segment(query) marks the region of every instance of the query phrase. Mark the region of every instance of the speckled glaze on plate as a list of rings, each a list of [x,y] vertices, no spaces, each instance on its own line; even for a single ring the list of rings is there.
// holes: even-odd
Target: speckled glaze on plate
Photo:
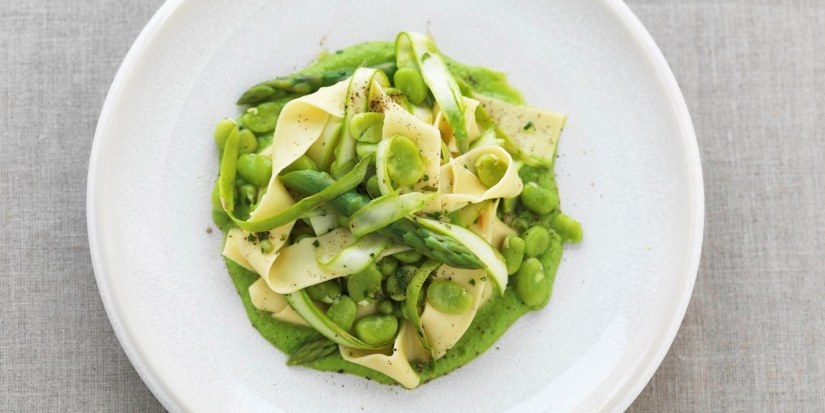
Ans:
[[[607,0],[472,4],[422,0],[413,6],[395,2],[302,2],[300,6],[282,1],[170,0],[161,8],[136,40],[115,78],[100,117],[91,155],[87,199],[89,241],[100,294],[121,344],[146,384],[169,411],[439,411],[448,406],[476,411],[624,411],[650,379],[672,343],[690,299],[701,252],[704,199],[698,148],[685,102],[664,59],[647,32],[623,3]],[[553,300],[544,310],[521,318],[489,352],[450,375],[411,391],[380,385],[360,378],[285,366],[285,355],[269,345],[250,325],[220,257],[221,232],[210,232],[209,195],[217,172],[211,131],[218,118],[238,112],[233,102],[250,84],[306,66],[322,49],[334,50],[362,41],[393,38],[401,30],[430,31],[443,52],[461,61],[505,71],[530,104],[565,113],[570,117],[561,138],[557,171],[565,211],[583,222],[586,240],[567,249],[556,279]]]

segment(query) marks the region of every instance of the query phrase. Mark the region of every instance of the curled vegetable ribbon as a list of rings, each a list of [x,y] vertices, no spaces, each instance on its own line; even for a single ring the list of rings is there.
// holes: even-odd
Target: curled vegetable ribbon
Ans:
[[[370,157],[365,157],[349,172],[330,186],[315,194],[304,198],[290,207],[273,216],[257,220],[240,220],[234,213],[234,184],[237,171],[236,166],[239,148],[240,135],[237,125],[230,133],[227,139],[221,161],[219,181],[219,189],[222,206],[228,215],[237,226],[244,230],[251,232],[259,232],[268,231],[299,219],[311,216],[316,208],[344,193],[353,190],[364,180],[369,165]],[[275,175],[272,179],[279,179]]]
[[[423,327],[422,321],[418,312],[418,300],[424,284],[429,275],[435,271],[441,266],[440,262],[433,260],[427,260],[420,268],[416,270],[414,275],[407,287],[405,308],[406,314],[414,329],[424,348],[432,354],[432,349],[426,337]]]
[[[336,159],[332,166],[332,171],[345,171],[351,165],[355,163],[356,155],[356,140],[352,135],[350,129],[350,124],[353,118],[356,114],[368,112],[370,101],[370,91],[374,81],[382,87],[386,88],[391,85],[385,73],[378,69],[362,68],[357,68],[353,74],[349,82],[345,104],[345,113],[342,127],[340,132],[341,136],[339,143],[335,151]]]
[[[305,291],[302,289],[290,294],[285,295],[287,303],[312,327],[321,334],[330,340],[345,347],[366,350],[376,350],[388,347],[392,344],[395,339],[387,342],[376,345],[371,345],[364,342],[344,330],[333,322],[322,312],[317,308]]]
[[[453,131],[459,150],[463,153],[469,149],[468,135],[464,119],[464,102],[461,90],[442,58],[438,49],[432,39],[422,33],[412,32],[401,32],[396,39],[396,60],[398,69],[417,65],[426,84],[430,90]]]

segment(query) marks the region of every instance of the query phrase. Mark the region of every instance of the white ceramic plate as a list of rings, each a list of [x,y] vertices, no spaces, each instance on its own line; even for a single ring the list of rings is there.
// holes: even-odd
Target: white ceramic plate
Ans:
[[[620,411],[626,408],[649,380],[669,348],[685,312],[697,272],[703,231],[703,186],[697,144],[683,98],[664,59],[643,27],[624,4],[608,0],[464,4],[432,0],[411,2],[290,2],[267,0],[170,0],[160,9],[135,42],[116,77],[101,113],[91,156],[87,200],[89,241],[101,296],[118,337],[132,363],[154,394],[170,411],[438,411],[450,406],[472,411]],[[269,344],[250,325],[220,257],[221,233],[205,231],[210,225],[210,194],[217,168],[212,129],[218,119],[238,112],[233,102],[250,84],[306,66],[323,49],[333,50],[362,41],[392,38],[401,30],[430,31],[445,53],[463,62],[504,70],[530,103],[569,114],[569,121],[562,136],[557,171],[564,210],[584,223],[585,241],[566,250],[549,307],[520,319],[490,351],[458,371],[412,391],[379,385],[361,378],[285,366],[285,356]]]

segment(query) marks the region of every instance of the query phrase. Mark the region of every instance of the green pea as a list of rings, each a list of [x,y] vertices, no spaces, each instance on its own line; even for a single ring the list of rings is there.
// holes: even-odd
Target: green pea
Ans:
[[[415,266],[407,265],[400,267],[386,279],[386,291],[390,298],[396,301],[401,301],[406,300],[407,288],[417,269]]]
[[[220,182],[216,181],[212,193],[211,198],[213,210],[220,211],[224,211],[224,209],[220,197],[220,192],[219,183]]]
[[[578,243],[582,240],[583,234],[581,224],[566,214],[561,214],[556,216],[551,223],[551,227],[566,241],[574,243]]]
[[[370,345],[377,345],[390,342],[395,338],[398,330],[398,320],[393,315],[379,315],[375,314],[364,317],[356,322],[355,329],[356,336],[364,342]]]
[[[305,288],[307,293],[311,299],[329,304],[333,303],[334,300],[341,295],[342,289],[337,279],[332,279]]]
[[[395,273],[399,266],[399,261],[391,256],[389,256],[381,259],[377,264],[380,272],[381,272],[384,279]]]
[[[459,285],[451,281],[445,280],[436,280],[431,283],[427,289],[426,298],[429,303],[438,310],[446,313],[455,315],[462,314],[469,310],[472,306],[473,298],[466,290]]]
[[[558,195],[551,191],[538,185],[534,181],[526,184],[520,196],[519,195],[520,200],[527,209],[540,215],[544,215],[548,214],[559,207],[559,200]]]
[[[252,205],[256,203],[257,197],[258,189],[254,186],[250,184],[245,184],[238,187],[239,195],[244,202],[248,205]]]
[[[390,178],[394,181],[401,185],[411,185],[418,181],[424,174],[424,165],[422,161],[417,146],[408,138],[401,135],[396,135],[392,140],[389,147],[389,153],[387,161],[387,171]]]
[[[368,194],[373,198],[377,198],[382,195],[378,184],[378,179],[376,175],[372,175],[367,181],[365,186]]]
[[[394,306],[392,302],[392,301],[387,300],[383,300],[376,303],[376,308],[380,314],[392,314],[394,310]]]
[[[409,264],[415,263],[419,261],[422,257],[422,253],[415,250],[409,250],[400,252],[393,255],[398,261]]]
[[[214,132],[214,139],[219,149],[223,149],[225,145],[227,139],[230,133],[235,126],[235,123],[232,119],[226,118],[220,121],[217,125]]]
[[[420,72],[414,68],[407,67],[405,68],[401,68],[394,73],[394,83],[397,88],[402,91],[409,101],[416,105],[422,103],[427,97],[428,90],[425,82]]]
[[[254,108],[250,108],[243,116],[243,122],[245,127],[257,133],[262,133],[269,132],[274,130],[280,113],[282,108],[279,104],[272,102],[264,103]]]
[[[335,180],[340,179],[354,168],[356,164],[356,160],[352,159],[340,165],[337,161],[333,162],[330,168],[330,174]]]
[[[525,245],[524,251],[528,257],[536,257],[544,253],[550,245],[550,233],[546,228],[540,225],[534,225],[522,234]]]
[[[529,258],[523,262],[521,267],[514,277],[514,287],[517,297],[526,305],[534,309],[542,304],[546,299],[550,292],[549,284],[545,279],[545,275],[543,267],[540,261],[535,258]]]
[[[350,296],[354,301],[360,305],[365,306],[373,303],[375,299],[383,298],[382,289],[382,275],[376,265],[371,265],[362,271],[351,275],[347,279],[347,289]]]
[[[508,167],[508,164],[493,154],[484,154],[477,159],[475,163],[476,173],[482,183],[488,187],[492,187],[498,183],[505,175]]]
[[[357,310],[355,302],[348,295],[341,295],[333,301],[326,313],[327,317],[334,323],[344,330],[349,331],[352,327],[355,320]]]
[[[384,117],[383,113],[370,112],[355,114],[350,121],[350,133],[357,141],[367,143],[377,143],[381,142]]]
[[[239,154],[243,154],[252,153],[256,151],[258,146],[258,142],[256,137],[253,132],[248,129],[244,129],[240,131],[239,148]]]
[[[253,184],[259,187],[263,187],[267,186],[272,175],[272,163],[269,157],[256,155],[258,154],[251,153],[242,155],[238,158],[237,165],[238,175],[248,182]]]
[[[357,156],[359,160],[364,158],[373,154],[377,151],[378,144],[365,142],[358,142],[355,147]],[[370,165],[375,165],[375,158],[373,157],[370,161]]]
[[[511,234],[506,237],[502,244],[502,248],[501,253],[505,260],[508,274],[511,275],[515,274],[521,266],[524,257],[525,247],[525,240],[515,235]]]
[[[260,243],[260,248],[262,253],[266,254],[271,252],[274,248],[274,246],[271,241],[267,239],[268,240],[262,240]]]
[[[318,171],[318,168],[316,164],[310,157],[306,155],[302,155],[282,170],[279,174],[284,175],[291,172],[302,170],[309,170]]]

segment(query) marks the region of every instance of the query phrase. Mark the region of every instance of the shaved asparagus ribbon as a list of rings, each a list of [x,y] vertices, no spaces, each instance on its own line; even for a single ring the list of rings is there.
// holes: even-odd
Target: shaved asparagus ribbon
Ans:
[[[330,320],[325,314],[318,309],[303,289],[290,294],[285,295],[287,303],[312,327],[321,334],[336,343],[345,347],[366,350],[377,350],[388,347],[394,342],[395,338],[390,341],[376,345],[371,345],[364,342],[353,336]]]
[[[225,144],[224,151],[221,161],[219,184],[220,197],[223,208],[235,224],[242,229],[251,232],[263,232],[279,227],[295,220],[311,216],[316,208],[340,195],[352,190],[360,184],[366,175],[370,157],[363,158],[353,169],[340,179],[325,189],[298,202],[276,215],[259,220],[241,220],[234,215],[234,186],[236,174],[236,166],[238,155],[240,135],[237,125],[230,133]],[[276,176],[271,179],[278,179]]]
[[[430,274],[435,271],[441,266],[440,262],[433,260],[427,260],[420,268],[416,270],[413,277],[407,287],[405,308],[406,314],[423,346],[426,350],[432,353],[432,348],[429,344],[426,338],[421,319],[418,310],[417,303],[424,283]]]
[[[431,38],[423,34],[414,32],[401,32],[396,39],[396,59],[398,68],[410,67],[413,63],[417,65],[426,84],[430,90],[453,131],[459,150],[463,153],[469,149],[468,135],[464,119],[464,100],[459,86],[444,62],[437,47]]]
[[[436,193],[428,194],[417,192],[399,195],[400,191],[396,191],[375,199],[354,213],[350,218],[350,229],[353,235],[358,238],[378,230],[410,214],[421,210],[432,198],[436,196]]]
[[[323,256],[324,251],[318,251],[315,256],[321,267],[334,272],[348,275],[361,272],[380,257],[382,253],[392,246],[394,242],[390,237],[377,234],[368,234],[342,249],[336,254],[330,258],[327,256]]]
[[[353,117],[357,114],[369,111],[370,95],[370,90],[374,81],[384,88],[390,87],[390,83],[386,75],[383,71],[377,69],[363,68],[359,68],[353,73],[348,87],[345,105],[345,114],[342,127],[340,132],[341,136],[339,143],[335,151],[336,159],[333,164],[332,170],[346,170],[345,164],[355,164],[356,156],[355,146],[357,142],[350,132],[350,124]]]

